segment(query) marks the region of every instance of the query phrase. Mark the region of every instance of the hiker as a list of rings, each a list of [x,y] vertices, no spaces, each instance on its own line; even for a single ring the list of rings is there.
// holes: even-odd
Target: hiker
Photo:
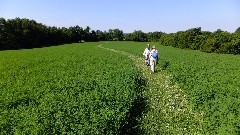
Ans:
[[[147,46],[144,51],[143,54],[145,57],[145,63],[148,67],[149,65],[150,61],[149,63],[150,60],[149,58],[150,52],[150,45],[148,43]]]
[[[150,53],[150,61],[151,71],[154,72],[156,71],[155,67],[158,62],[157,63],[158,59],[158,51],[156,49],[155,44],[152,48],[151,52]]]

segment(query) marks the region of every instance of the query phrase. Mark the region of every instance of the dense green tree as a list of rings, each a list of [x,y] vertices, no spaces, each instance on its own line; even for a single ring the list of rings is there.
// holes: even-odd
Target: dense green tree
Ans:
[[[103,41],[107,40],[106,39],[106,33],[103,32],[99,30],[97,30],[96,33],[98,40]]]
[[[171,46],[176,46],[174,38],[174,35],[176,34],[172,33],[170,34],[166,34],[161,37],[160,40],[159,40],[162,45]]]
[[[84,36],[83,36],[85,41],[91,41],[91,32],[90,34],[91,29],[88,25],[84,30]]]
[[[177,47],[182,48],[188,48],[196,50],[199,50],[207,52],[225,53],[240,54],[239,51],[239,35],[240,33],[237,32],[238,30],[233,34],[229,33],[230,32],[223,31],[220,29],[216,30],[215,32],[201,31],[201,27],[197,27],[199,28],[193,28],[185,31],[181,31],[174,33],[162,35],[159,41],[159,42],[164,45]]]
[[[151,32],[147,33],[147,40],[150,42],[158,42],[160,39],[162,35],[163,37],[164,33],[162,32]]]
[[[88,26],[84,31],[82,27],[80,27],[77,25],[78,26],[71,27],[69,28],[70,32],[71,42],[81,42],[81,39],[82,41],[87,34],[87,36],[90,34],[88,34],[90,29]],[[87,32],[88,32],[88,33],[84,33]]]
[[[208,37],[210,38],[206,39],[206,40],[203,46],[201,47],[203,48],[199,48],[203,51],[207,52],[211,53],[209,52],[214,52],[216,50],[217,42],[215,38]]]
[[[226,43],[232,42],[231,41],[232,35],[228,32],[220,30],[219,28],[215,33],[214,31],[214,38],[215,38],[217,42],[215,46],[213,46],[215,51],[213,52],[222,53],[223,53],[223,49],[225,45],[226,47]]]
[[[176,45],[172,45],[180,48],[188,48],[187,44],[188,45],[186,38],[186,33],[182,31],[180,31],[176,33],[174,37],[174,41],[175,43],[174,44]]]
[[[185,34],[185,44],[187,44],[183,47],[186,48],[190,48],[197,42],[194,42],[195,37],[202,34],[201,29],[201,27],[196,27],[198,28],[193,28],[186,31]]]
[[[136,29],[132,34],[132,40],[135,41],[142,42],[147,41],[147,35],[143,32],[140,30],[136,31]]]
[[[93,30],[92,30],[90,34],[90,40],[93,41],[98,41],[97,33]]]
[[[233,36],[231,42],[231,49],[230,53],[235,54],[240,54],[240,33],[237,33],[233,34]]]
[[[84,30],[82,27],[76,26],[67,28],[63,27],[62,28],[58,28],[54,26],[52,27],[46,26],[33,20],[16,18],[14,19],[5,20],[4,18],[0,18],[0,50],[10,49],[29,48],[44,46],[54,45],[58,44],[69,43],[78,42],[83,40],[90,41],[96,41],[99,39],[97,34],[95,31],[91,30],[89,26],[87,26]],[[106,39],[106,34],[104,34],[102,38]]]
[[[60,38],[61,42],[70,43],[71,43],[72,34],[72,30],[71,32],[69,27],[69,29],[64,27],[62,27],[61,30],[62,34],[61,32],[61,40]]]
[[[118,29],[109,29],[108,32],[109,33],[108,36],[108,40],[121,41],[123,40],[124,36],[123,31]]]
[[[189,46],[189,48],[195,50],[199,50],[200,48],[204,43],[206,39],[206,37],[202,34],[200,35],[198,35],[194,37],[193,41]]]
[[[127,41],[133,41],[133,38],[132,33],[128,33],[124,35],[124,40]]]
[[[88,26],[84,29],[77,25],[72,27],[66,28],[65,27],[59,28],[54,26],[52,27],[46,26],[33,20],[26,19],[22,19],[18,18],[5,20],[4,18],[0,18],[0,50],[13,49],[26,48],[30,48],[68,43],[80,42],[84,40],[85,41],[97,41],[101,40],[110,41],[114,40],[118,41],[125,40],[129,41],[146,42],[159,42],[164,45],[177,47],[182,48],[188,48],[208,52],[225,53],[240,54],[240,27],[233,33],[226,32],[219,29],[214,32],[201,31],[201,27],[193,28],[189,29],[185,31],[180,31],[173,33],[168,34],[161,32],[153,32],[145,33],[140,30],[136,30],[132,33],[124,34],[122,30],[118,29],[109,29],[107,33],[106,31],[103,32],[99,30],[95,31]]]
[[[123,31],[118,29],[114,29],[113,32],[114,32],[113,36],[113,40],[122,41],[124,37],[123,32]]]
[[[0,50],[5,49],[7,49],[6,46],[3,46],[8,43],[6,43],[7,41],[6,28],[5,29],[6,25],[5,27],[6,23],[6,20],[4,18],[0,18]]]

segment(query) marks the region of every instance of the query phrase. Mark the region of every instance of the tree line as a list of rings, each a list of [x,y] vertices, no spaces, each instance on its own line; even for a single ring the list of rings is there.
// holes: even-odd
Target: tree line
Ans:
[[[88,26],[84,29],[81,27],[77,25],[72,27],[67,28],[63,27],[59,28],[54,26],[52,27],[44,25],[41,23],[37,23],[36,21],[27,19],[22,19],[18,18],[5,20],[4,18],[0,18],[0,50],[16,49],[27,48],[33,48],[40,47],[49,46],[68,43],[73,43],[89,41],[112,40],[123,40],[124,36],[123,31],[118,29],[111,29],[110,28],[108,32],[105,31],[103,32],[99,30],[94,31]]]
[[[122,30],[118,29],[109,29],[108,31],[92,30],[88,25],[85,29],[77,25],[69,28],[61,27],[61,28],[53,26],[54,27],[47,26],[41,23],[37,23],[37,22],[33,20],[16,18],[7,20],[3,18],[0,18],[0,50],[41,47],[61,44],[70,43],[74,43],[88,41],[120,41],[127,40],[125,41],[148,42],[158,42],[163,45],[176,47],[183,48],[187,48],[196,50],[200,50],[206,52],[225,53],[236,54],[240,54],[240,27],[233,33],[226,32],[219,29],[215,32],[203,31],[202,32],[201,27],[189,29],[185,31],[180,31],[173,33],[167,34],[163,32],[151,32],[145,33],[140,30],[136,30],[132,33],[124,34]]]
[[[195,50],[199,50],[210,53],[213,52],[218,53],[239,54],[240,54],[240,26],[234,33],[230,33],[226,31],[221,31],[223,30],[219,29],[213,32],[205,31],[201,31],[201,27],[197,27],[199,28],[194,28],[183,31],[175,32],[177,33],[164,34],[159,40],[160,43],[167,46],[171,46],[181,48],[187,48]]]
[[[125,40],[133,41],[148,42],[158,42],[163,45],[176,47],[184,49],[184,48],[196,50],[199,50],[210,53],[212,52],[217,53],[236,54],[240,54],[240,27],[236,29],[235,33],[230,33],[226,31],[221,31],[223,30],[219,29],[213,32],[206,31],[202,31],[200,26],[199,28],[192,28],[185,31],[179,31],[175,33],[165,34],[167,33],[161,32],[153,32],[145,33],[140,30],[139,31],[135,31],[126,35],[125,36]]]

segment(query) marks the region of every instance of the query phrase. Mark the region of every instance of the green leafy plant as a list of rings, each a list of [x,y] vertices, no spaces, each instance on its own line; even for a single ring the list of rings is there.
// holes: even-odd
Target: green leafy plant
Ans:
[[[71,44],[59,46],[43,48],[21,50],[15,51],[5,51],[0,53],[0,95],[0,134],[118,134],[122,131],[122,126],[127,122],[130,109],[138,98],[138,93],[141,91],[142,87],[138,80],[140,76],[136,68],[129,59],[125,59],[123,56],[98,48],[95,43],[85,43],[83,44]]]

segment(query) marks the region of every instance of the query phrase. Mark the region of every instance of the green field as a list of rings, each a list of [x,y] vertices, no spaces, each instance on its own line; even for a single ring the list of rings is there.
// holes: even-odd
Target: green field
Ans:
[[[198,51],[186,50],[155,44],[160,54],[159,62],[156,74],[150,74],[150,69],[144,65],[142,53],[145,48],[147,43],[141,42],[103,42],[104,41],[75,44],[69,44],[51,47],[10,51],[0,51],[0,134],[128,134],[132,133],[139,134],[240,134],[240,55],[213,54],[205,53]],[[107,48],[115,49],[109,51]],[[101,44],[101,48],[96,46]]]
[[[189,50],[185,50],[161,45],[153,43],[149,43],[152,45],[156,45],[158,50],[160,53],[160,59],[159,64],[157,68],[160,70],[166,70],[171,77],[172,82],[179,84],[182,89],[187,93],[188,101],[189,99],[191,107],[195,110],[203,113],[203,134],[209,133],[212,134],[240,134],[240,65],[240,59],[239,55],[218,54],[212,53],[204,53],[199,51]],[[103,42],[102,44],[107,47],[125,51],[141,57],[143,50],[146,46],[146,43],[126,42]]]
[[[123,126],[128,120],[129,111],[135,103],[142,88],[139,82],[139,74],[135,67],[130,60],[122,56],[96,47],[96,43],[87,43],[83,44],[73,44],[53,47],[24,50],[10,51],[0,51],[0,84],[1,88],[0,109],[0,134],[66,134],[115,134],[121,132]]]

